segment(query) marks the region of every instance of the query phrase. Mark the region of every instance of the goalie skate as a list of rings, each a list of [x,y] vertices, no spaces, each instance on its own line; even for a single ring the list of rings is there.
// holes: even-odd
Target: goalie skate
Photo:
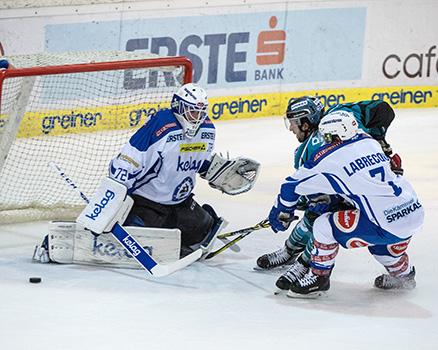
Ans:
[[[374,282],[374,286],[377,288],[386,290],[395,289],[414,289],[416,286],[415,276],[416,272],[413,266],[410,273],[404,276],[392,276],[388,274],[383,274],[377,277]]]

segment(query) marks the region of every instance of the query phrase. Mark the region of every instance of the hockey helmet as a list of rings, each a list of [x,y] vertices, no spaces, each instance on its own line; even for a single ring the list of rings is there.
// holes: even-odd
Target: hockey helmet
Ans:
[[[319,131],[324,138],[327,143],[331,143],[337,139],[344,141],[348,140],[355,136],[358,132],[358,123],[352,113],[345,111],[341,111],[341,110],[330,113],[323,117],[319,125]]]
[[[296,99],[291,99],[287,107],[285,119],[286,127],[290,130],[290,124],[293,122],[297,124],[300,128],[304,123],[308,123],[311,128],[316,129],[323,115],[324,111],[324,107],[320,99],[316,97],[308,96],[304,96]]]

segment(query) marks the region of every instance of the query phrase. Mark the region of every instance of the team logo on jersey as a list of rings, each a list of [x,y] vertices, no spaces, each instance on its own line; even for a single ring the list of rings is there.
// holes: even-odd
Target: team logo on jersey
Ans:
[[[194,187],[194,185],[193,181],[190,177],[186,177],[175,189],[172,196],[172,200],[175,201],[180,201],[185,198],[189,196],[189,195],[192,191]]]
[[[346,246],[348,249],[365,247],[371,245],[367,242],[359,238],[352,238],[348,240],[347,239]]]
[[[207,149],[207,144],[204,142],[202,142],[200,143],[181,144],[180,147],[180,153],[195,152],[205,152]]]
[[[403,254],[406,250],[409,244],[410,240],[410,239],[405,241],[393,244],[387,246],[387,248],[389,252],[392,256],[398,256]]]
[[[358,224],[360,215],[360,212],[357,210],[347,210],[343,211],[335,212],[333,218],[334,222],[336,226],[340,231],[345,233],[349,233],[353,232],[356,228]]]

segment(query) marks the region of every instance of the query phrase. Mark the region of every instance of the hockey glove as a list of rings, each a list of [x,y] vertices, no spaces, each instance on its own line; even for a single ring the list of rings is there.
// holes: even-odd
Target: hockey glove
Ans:
[[[392,153],[393,152],[392,148],[388,142],[383,138],[377,140],[382,148],[383,151],[385,155],[389,157]]]
[[[391,169],[395,174],[399,175],[403,175],[404,171],[402,167],[402,163],[401,158],[396,152],[391,158],[390,156],[390,163]]]
[[[280,231],[284,231],[288,229],[292,221],[293,221],[297,218],[294,214],[295,206],[291,207],[287,207],[280,203],[280,198],[278,195],[275,205],[272,207],[268,217],[272,230],[276,233]]]
[[[309,197],[309,201],[307,207],[307,211],[308,211],[317,216],[319,216],[327,212],[331,212],[339,210],[341,203],[343,203],[343,199],[341,197],[334,195],[319,194],[317,195],[313,195]]]

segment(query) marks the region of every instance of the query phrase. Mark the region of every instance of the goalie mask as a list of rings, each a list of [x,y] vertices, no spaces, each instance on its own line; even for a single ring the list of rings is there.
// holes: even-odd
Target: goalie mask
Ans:
[[[189,139],[195,136],[200,126],[206,118],[208,114],[208,100],[206,91],[198,85],[191,83],[182,86],[173,96],[171,104],[171,108],[175,116],[181,125],[185,134]]]
[[[355,136],[358,132],[358,124],[352,113],[344,111],[336,111],[325,116],[321,121],[319,127],[319,132],[323,135],[324,139],[327,143],[331,143],[339,139],[345,141],[350,139]]]

